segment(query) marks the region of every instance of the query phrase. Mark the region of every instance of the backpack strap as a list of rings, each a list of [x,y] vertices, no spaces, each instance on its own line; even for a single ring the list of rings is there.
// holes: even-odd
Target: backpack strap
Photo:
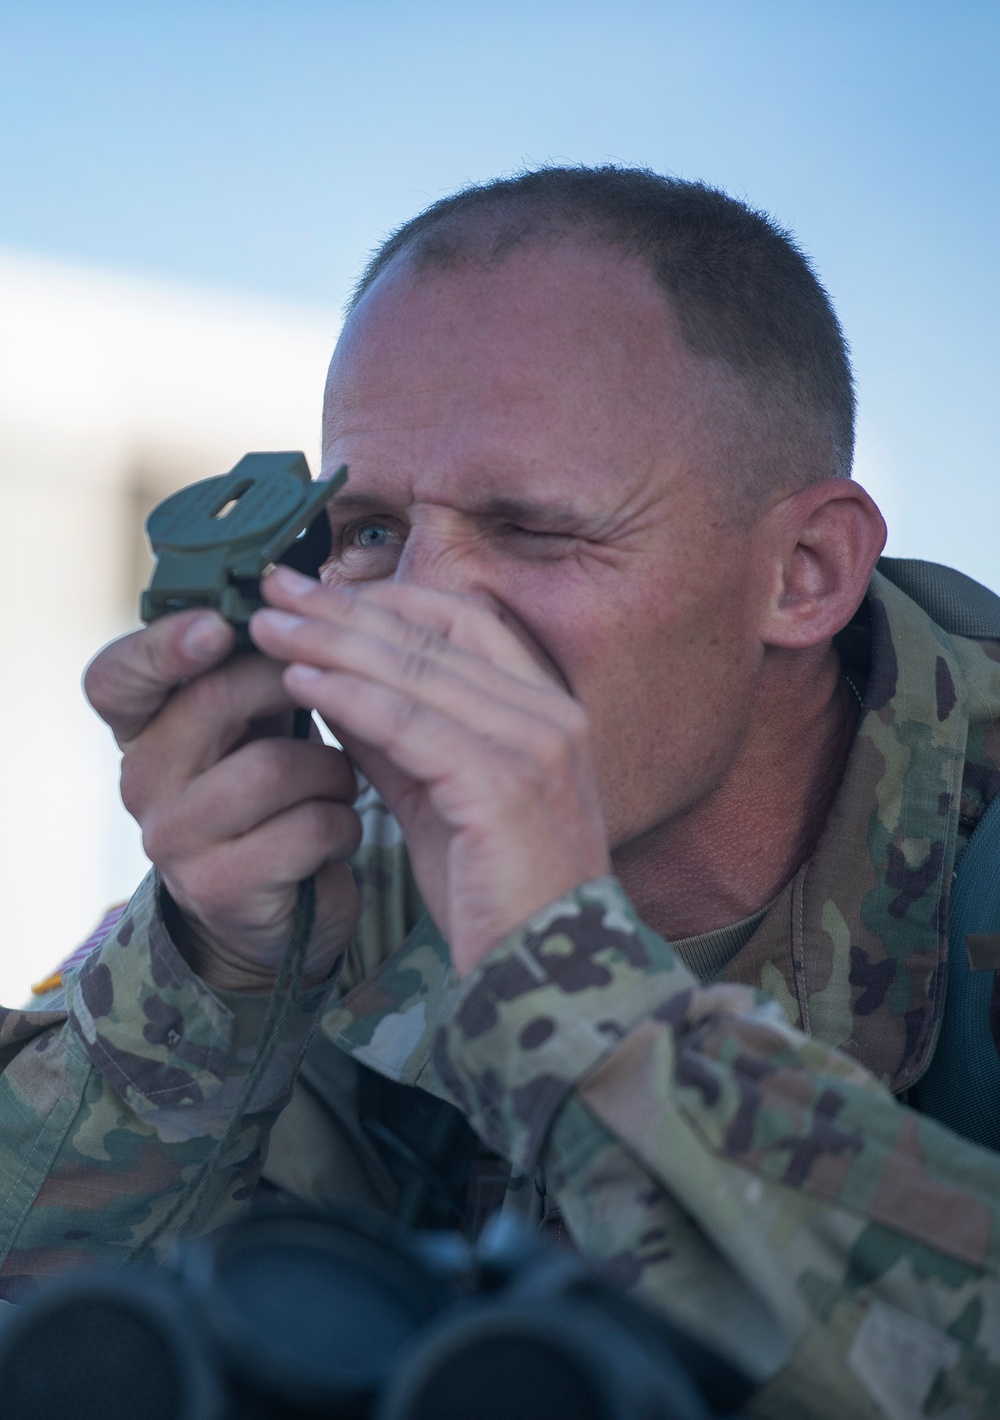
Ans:
[[[882,557],[877,564],[877,570],[914,601],[941,627],[950,634],[976,639],[1000,639],[1000,596],[961,572],[939,564],[913,559]]]
[[[1000,1055],[991,1022],[997,972],[989,969],[973,970],[969,959],[995,961],[1000,950],[1000,796],[992,802],[973,833],[955,871],[949,911],[948,979],[940,1035],[930,1066],[908,1095],[909,1102],[974,1143],[1000,1151]]]

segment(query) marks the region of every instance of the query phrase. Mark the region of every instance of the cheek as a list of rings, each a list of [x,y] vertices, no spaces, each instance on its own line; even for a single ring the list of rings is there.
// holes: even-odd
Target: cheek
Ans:
[[[504,605],[520,623],[547,660],[556,668],[565,687],[584,707],[592,718],[601,718],[601,705],[613,684],[621,679],[623,667],[629,663],[627,625],[614,615],[610,606],[551,586],[539,587],[526,594],[523,590],[517,600],[505,596]]]
[[[740,748],[749,723],[760,650],[751,634],[753,598],[736,579],[703,578],[701,587],[691,587],[690,564],[676,586],[665,576],[642,580],[623,577],[525,577],[497,589],[502,600],[560,672],[565,684],[588,712],[598,781],[611,845],[617,846],[688,810],[720,783]]]
[[[669,621],[644,618],[638,615],[606,622],[605,635],[584,640],[578,647],[578,694],[590,715],[597,772],[611,843],[615,847],[692,807],[720,784],[740,750],[749,726],[759,664],[753,643],[742,626],[701,615]]]

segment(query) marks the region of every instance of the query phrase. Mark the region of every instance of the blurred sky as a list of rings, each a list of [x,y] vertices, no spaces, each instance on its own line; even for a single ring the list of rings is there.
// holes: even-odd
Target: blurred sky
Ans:
[[[854,350],[861,398],[862,475],[892,519],[891,551],[952,562],[1000,589],[998,458],[998,92],[1000,3],[842,0],[710,0],[465,4],[452,0],[324,0],[134,0],[130,3],[0,0],[0,245],[105,267],[324,305],[342,302],[368,250],[394,225],[458,184],[548,160],[625,161],[714,182],[764,208],[796,231],[835,299]]]

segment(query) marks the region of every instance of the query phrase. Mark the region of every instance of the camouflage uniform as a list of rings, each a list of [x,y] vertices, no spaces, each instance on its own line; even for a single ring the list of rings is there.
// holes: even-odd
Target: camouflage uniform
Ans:
[[[867,605],[871,622],[843,638],[842,655],[871,659],[865,709],[840,792],[816,849],[717,979],[700,983],[677,951],[645,927],[613,878],[588,883],[536,914],[459,984],[443,941],[422,910],[395,825],[373,801],[358,862],[364,916],[335,988],[307,993],[195,1225],[206,1230],[245,1209],[262,1171],[304,1197],[392,1204],[395,1184],[357,1127],[357,1064],[457,1103],[483,1140],[512,1166],[506,1204],[538,1216],[558,1209],[579,1247],[764,1382],[751,1413],[775,1417],[988,1416],[1000,1408],[1000,1156],[975,1148],[893,1099],[919,1078],[934,1049],[941,1013],[947,901],[957,852],[1000,787],[1000,644],[948,636],[899,590],[876,573]],[[97,1258],[126,1261],[169,1208],[224,1129],[261,1022],[263,999],[209,991],[187,968],[168,939],[150,878],[108,941],[69,978],[65,1008],[8,1013],[0,1031],[1,1220],[8,1284]]]

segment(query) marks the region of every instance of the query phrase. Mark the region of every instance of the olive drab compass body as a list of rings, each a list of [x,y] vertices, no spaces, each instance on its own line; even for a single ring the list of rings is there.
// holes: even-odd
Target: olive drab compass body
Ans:
[[[247,624],[253,612],[263,605],[258,583],[270,565],[280,562],[315,576],[330,550],[330,534],[324,506],[347,479],[347,465],[341,465],[328,481],[314,482],[302,452],[256,452],[246,454],[229,473],[199,481],[172,494],[152,510],[144,525],[155,561],[153,577],[141,596],[140,615],[148,623],[167,613],[199,607],[214,608],[236,627],[239,644],[248,645]]]

